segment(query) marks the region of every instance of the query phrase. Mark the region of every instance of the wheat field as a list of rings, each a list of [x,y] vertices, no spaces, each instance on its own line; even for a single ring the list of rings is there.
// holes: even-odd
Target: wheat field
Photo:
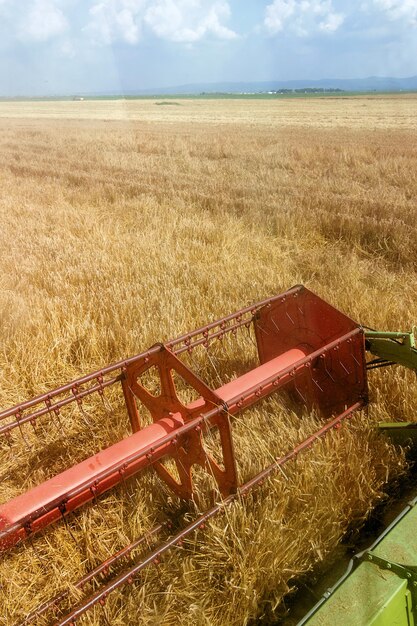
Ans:
[[[0,403],[3,408],[199,326],[243,306],[302,283],[364,325],[385,330],[409,330],[417,321],[417,244],[415,216],[417,189],[417,96],[270,100],[179,100],[177,106],[156,106],[155,101],[0,102],[0,316]],[[336,560],[341,538],[359,526],[406,470],[405,454],[378,435],[372,426],[380,420],[414,420],[417,395],[415,376],[398,368],[370,375],[371,405],[349,424],[324,439],[245,501],[236,501],[226,512],[144,574],[135,584],[109,597],[105,607],[95,608],[80,624],[221,626],[288,621],[286,599],[302,576]],[[88,507],[69,518],[70,531],[60,522],[28,544],[3,555],[0,564],[0,624],[14,625],[41,602],[63,588],[71,588],[71,583],[158,521],[178,514],[183,507],[150,471],[103,498],[98,507]],[[0,443],[1,503],[128,433],[126,419],[117,407],[103,414],[90,405],[87,423],[76,414],[70,416],[63,435],[45,426],[41,433],[12,447]],[[318,417],[299,414],[284,402],[274,398],[247,412],[233,427],[240,477],[247,478],[318,428]],[[245,359],[245,344],[239,344],[218,357],[218,367],[232,377]],[[205,476],[196,477],[204,501]]]

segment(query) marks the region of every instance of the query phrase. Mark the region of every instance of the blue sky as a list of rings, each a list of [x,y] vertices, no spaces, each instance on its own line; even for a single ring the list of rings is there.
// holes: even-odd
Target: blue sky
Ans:
[[[251,81],[365,77],[371,75],[402,77],[417,74],[417,0],[18,0],[0,0],[0,95],[36,95],[62,93],[135,90],[193,83],[225,81]]]

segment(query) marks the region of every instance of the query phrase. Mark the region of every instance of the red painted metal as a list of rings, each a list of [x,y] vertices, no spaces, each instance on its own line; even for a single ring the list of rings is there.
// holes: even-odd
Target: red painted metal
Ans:
[[[181,544],[186,537],[205,528],[206,523],[215,516],[225,511],[227,507],[239,496],[245,496],[252,490],[257,488],[271,475],[279,468],[309,449],[332,429],[340,427],[343,422],[351,418],[355,411],[363,407],[363,402],[357,402],[329,421],[325,425],[286,454],[278,458],[264,470],[240,487],[237,494],[232,494],[201,515],[187,526],[172,536],[168,540],[161,544],[144,557],[134,560],[133,564],[104,584],[96,591],[87,595],[81,603],[68,614],[57,622],[55,626],[74,626],[77,620],[84,615],[94,606],[98,604],[104,605],[108,597],[111,593],[127,584],[131,585],[138,580],[139,574],[148,566],[159,562],[162,556],[171,549]],[[25,626],[36,617],[44,614],[46,610],[52,606],[51,600],[18,626]],[[97,570],[102,570],[102,563],[94,572],[81,580],[91,579]],[[112,560],[112,564],[118,557],[119,553],[104,563]],[[76,583],[77,588],[81,587],[80,583]]]
[[[167,529],[172,525],[164,524],[159,524],[148,532],[120,550],[101,563],[76,582],[72,584],[72,588],[82,591],[88,583],[99,580],[99,576],[108,575],[111,569],[125,559],[129,557],[145,543],[149,549],[149,543],[153,541],[155,536],[161,533],[162,530]],[[26,616],[24,620],[19,626],[26,626],[39,618],[50,610],[67,600],[70,595],[70,590],[67,588],[37,607],[36,610]]]
[[[193,497],[192,466],[200,465],[213,476],[223,497],[227,498],[238,490],[238,483],[231,431],[230,417],[273,393],[284,386],[310,407],[317,407],[326,417],[342,413],[346,407],[367,402],[367,389],[363,332],[361,327],[303,287],[296,287],[286,293],[244,309],[166,344],[152,347],[147,352],[99,371],[6,411],[0,413],[0,433],[10,437],[16,429],[21,430],[47,414],[58,419],[60,410],[72,402],[82,405],[83,398],[94,393],[103,394],[106,387],[121,382],[133,434],[0,507],[0,550],[5,550],[27,536],[41,529],[147,467],[152,466],[173,491],[182,498]],[[177,357],[199,346],[209,347],[214,340],[253,324],[256,336],[260,365],[214,391]],[[203,433],[212,427],[219,430],[223,463],[223,467],[210,456],[204,446]],[[154,423],[141,429],[141,404],[150,411]],[[178,384],[184,385],[196,399],[187,403],[181,401]],[[179,477],[174,477],[161,462],[168,457],[175,461]],[[155,374],[157,391],[147,388],[144,380],[151,371]]]
[[[47,393],[42,394],[30,400],[20,403],[0,412],[0,422],[4,424],[0,428],[0,435],[7,435],[20,428],[26,423],[35,423],[38,418],[48,415],[53,418],[58,415],[61,409],[77,400],[102,391],[107,387],[117,383],[123,378],[123,371],[127,366],[151,355],[159,350],[161,346],[155,346],[147,351],[103,368],[59,387]],[[177,355],[203,345],[208,348],[214,340],[251,324],[254,314],[262,307],[269,306],[276,301],[291,294],[298,294],[305,288],[301,286],[296,286],[285,293],[262,301],[238,311],[189,333],[179,337],[166,344],[167,348]],[[84,389],[75,393],[68,393],[68,391]],[[34,412],[26,413],[37,406]],[[116,374],[115,376],[108,378],[111,374]],[[93,382],[91,386],[85,387]]]
[[[353,337],[346,341],[339,342],[338,338],[358,328],[358,324],[307,289],[303,289],[296,294],[286,295],[269,306],[260,308],[255,315],[254,324],[259,354],[261,362],[267,362],[274,357],[294,346],[303,346],[307,353],[319,352],[311,366],[311,370],[298,377],[293,386],[293,392],[311,408],[315,407],[324,415],[331,415],[342,410],[350,401],[352,395],[366,389],[366,377],[364,355],[362,345],[363,337]],[[320,351],[323,347],[336,342],[332,350]]]

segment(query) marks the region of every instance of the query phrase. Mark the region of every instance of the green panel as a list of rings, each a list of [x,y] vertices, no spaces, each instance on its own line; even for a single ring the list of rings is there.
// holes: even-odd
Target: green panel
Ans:
[[[409,512],[404,517],[389,533],[377,546],[372,552],[379,556],[391,561],[410,566],[417,566],[417,506],[413,506]]]
[[[414,626],[414,620],[411,608],[412,608],[412,599],[410,591],[407,588],[407,582],[404,580],[392,597],[388,599],[377,615],[369,623],[370,626]]]
[[[395,363],[400,364],[412,369],[417,370],[417,352],[414,330],[410,333],[398,333],[371,331],[367,330],[365,332],[367,350],[376,356],[385,360]]]
[[[415,622],[410,622],[407,618],[405,594],[407,590],[407,582],[397,577],[393,572],[383,571],[371,563],[364,562],[356,570],[334,594],[308,622],[308,626],[333,626],[339,624],[346,626],[364,626],[368,625],[377,626],[410,626]],[[398,606],[401,602],[401,596],[403,601],[402,621],[392,621],[393,615],[399,620]]]
[[[417,595],[417,583],[402,577],[390,569],[383,569],[374,562],[363,561],[311,618],[306,623],[310,626],[332,626],[338,624],[347,626],[417,626],[415,599]],[[371,552],[375,556],[410,568],[410,575],[415,580],[415,568],[417,564],[417,509],[415,505],[390,531]]]

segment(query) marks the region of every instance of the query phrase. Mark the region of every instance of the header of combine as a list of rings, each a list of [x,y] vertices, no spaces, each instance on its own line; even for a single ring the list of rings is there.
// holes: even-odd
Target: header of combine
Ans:
[[[192,467],[199,465],[214,478],[221,496],[218,504],[112,579],[98,591],[84,599],[69,615],[60,618],[59,624],[71,624],[97,602],[103,602],[111,591],[135,579],[142,569],[226,507],[238,495],[246,492],[262,482],[266,477],[366,404],[368,399],[364,331],[362,327],[302,286],[296,286],[285,293],[250,306],[199,329],[164,344],[155,345],[143,353],[93,373],[0,413],[0,434],[12,445],[18,436],[25,436],[25,429],[35,427],[40,420],[60,421],[63,409],[71,404],[82,409],[84,399],[93,395],[104,397],[106,388],[121,384],[128,419],[131,425],[131,435],[8,502],[0,506],[0,550],[5,551],[88,502],[146,468],[151,467],[178,497],[189,500],[194,494]],[[245,484],[239,483],[233,446],[233,416],[283,388],[310,409],[316,409],[323,417],[323,425],[318,431],[282,456]],[[207,349],[227,336],[234,336],[245,328],[252,329],[256,339],[258,362],[254,368],[217,388],[212,388],[185,364],[180,355],[190,355],[198,347]],[[140,537],[77,583],[75,587],[82,588],[101,572],[106,571],[143,541]],[[212,429],[219,433],[222,462],[216,461],[205,448],[204,435]],[[24,620],[28,623],[59,604],[68,594],[64,591]],[[151,414],[152,423],[144,427],[141,417],[144,409]],[[165,459],[173,460],[177,469],[175,476],[164,464]],[[160,533],[161,525],[151,532]]]

